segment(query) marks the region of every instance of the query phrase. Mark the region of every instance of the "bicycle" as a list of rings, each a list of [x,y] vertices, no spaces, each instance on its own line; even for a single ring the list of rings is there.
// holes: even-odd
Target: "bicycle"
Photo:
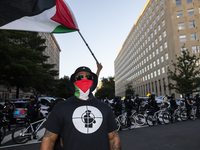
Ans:
[[[146,117],[142,114],[136,112],[136,110],[133,110],[132,113],[131,117],[133,117],[135,119],[136,123],[136,125],[143,126],[146,122]]]
[[[155,125],[156,124],[161,123],[159,124],[163,124],[163,114],[164,110],[162,109],[161,109],[157,111],[152,115],[151,113],[153,113],[153,111],[148,111],[148,115],[146,120],[148,125],[151,127]]]
[[[132,117],[130,117],[130,120],[129,120],[131,124],[129,127],[127,123],[128,119],[127,116],[127,112],[125,112],[123,113],[115,118],[115,119],[117,126],[117,130],[118,132],[121,128],[122,130],[123,125],[124,126],[130,129],[131,129],[135,128],[136,124],[136,122],[134,118]]]
[[[36,136],[37,134],[37,133],[43,124],[46,120],[46,118],[42,119],[32,123],[31,124],[29,119],[29,122],[24,125],[19,125],[13,130],[12,135],[12,139],[15,143],[20,144],[22,144],[28,142],[29,139],[31,139],[31,136]],[[36,130],[34,130],[33,125],[36,125],[34,124],[38,124],[36,128]]]
[[[6,132],[6,128],[9,122],[10,121],[6,118],[7,114],[8,113],[2,113],[1,120],[0,119],[1,122],[0,133],[1,131],[0,136],[1,134],[0,138],[0,142],[4,139]]]

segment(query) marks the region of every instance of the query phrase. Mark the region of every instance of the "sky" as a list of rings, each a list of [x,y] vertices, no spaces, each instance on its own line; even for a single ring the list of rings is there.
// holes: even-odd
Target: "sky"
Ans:
[[[114,62],[121,48],[132,28],[137,19],[145,5],[148,0],[84,0],[66,0],[74,15],[80,31],[83,36],[97,59],[100,64],[101,62],[103,69],[101,70],[99,78],[114,76]],[[59,34],[54,34],[55,37],[59,45],[61,50],[60,57],[60,78],[64,77],[65,75],[70,77],[78,67],[83,66],[89,67],[92,71],[96,73],[97,69],[96,61],[91,54],[78,32],[73,32],[69,33]]]

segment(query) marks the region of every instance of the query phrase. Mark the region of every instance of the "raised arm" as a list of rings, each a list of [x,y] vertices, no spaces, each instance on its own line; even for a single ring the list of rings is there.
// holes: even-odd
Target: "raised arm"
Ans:
[[[99,77],[100,72],[103,67],[100,62],[99,65],[97,62],[97,70],[96,75]]]
[[[110,133],[108,133],[110,144],[110,150],[122,150],[121,145],[121,144],[118,132],[117,131],[116,129],[115,131],[114,131]]]
[[[53,150],[54,149],[54,145],[56,140],[58,137],[58,135],[51,132],[47,130],[46,130],[44,135],[42,141],[41,145],[40,150]]]

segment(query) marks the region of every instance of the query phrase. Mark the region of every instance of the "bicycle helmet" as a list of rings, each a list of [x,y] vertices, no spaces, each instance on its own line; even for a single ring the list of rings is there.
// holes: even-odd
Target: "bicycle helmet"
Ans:
[[[151,98],[155,98],[155,94],[151,94]]]
[[[136,94],[136,96],[139,96],[139,94]]]
[[[36,96],[35,95],[32,95],[31,94],[30,99],[33,98],[36,100]]]

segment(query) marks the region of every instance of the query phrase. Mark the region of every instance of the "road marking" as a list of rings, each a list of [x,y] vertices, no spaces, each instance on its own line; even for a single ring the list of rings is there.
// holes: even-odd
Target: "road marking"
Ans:
[[[5,146],[1,146],[0,149],[5,148],[14,147],[27,145],[32,144],[41,143],[41,141],[33,140],[35,141],[29,142],[31,143],[22,144],[18,144]]]

